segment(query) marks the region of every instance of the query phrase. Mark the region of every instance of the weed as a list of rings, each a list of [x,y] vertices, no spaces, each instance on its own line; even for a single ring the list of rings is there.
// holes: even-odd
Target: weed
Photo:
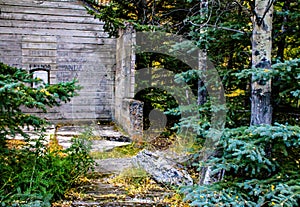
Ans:
[[[51,146],[51,147],[43,145],[44,138],[42,135],[35,143],[27,147],[6,149],[3,148],[0,157],[0,167],[1,171],[0,184],[0,205],[5,206],[50,206],[51,201],[62,198],[65,192],[70,188],[75,185],[77,180],[91,169],[94,163],[92,159],[89,155],[89,149],[84,142],[84,140],[74,139],[71,147],[65,150],[56,147],[55,140]]]
[[[156,184],[150,177],[149,175],[144,169],[140,168],[128,168],[124,170],[118,175],[119,176],[114,177],[108,181],[110,183],[114,185],[119,187],[123,187],[126,191],[128,195],[132,196],[138,194],[145,194],[151,190],[156,189],[163,189],[157,185]]]
[[[110,151],[98,152],[100,151],[91,152],[90,155],[95,159],[99,159],[116,158],[123,158],[135,156],[141,149],[136,147],[134,142],[130,144],[125,146],[116,147]]]

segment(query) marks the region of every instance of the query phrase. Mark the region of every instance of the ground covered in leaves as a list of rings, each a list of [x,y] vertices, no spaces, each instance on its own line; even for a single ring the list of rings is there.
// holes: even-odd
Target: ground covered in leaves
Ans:
[[[75,187],[69,190],[65,195],[65,199],[53,203],[52,206],[57,207],[82,206],[115,206],[113,207],[122,206],[172,206],[185,207],[189,204],[182,202],[182,195],[178,194],[178,190],[169,186],[164,186],[156,182],[142,169],[130,166],[117,172],[108,172],[101,168],[103,166],[96,166],[94,172],[90,172],[87,176],[80,179]],[[129,143],[126,145],[118,146],[108,150],[98,151],[91,151],[90,154],[96,161],[96,163],[105,163],[110,164],[112,160],[116,161],[125,159],[129,159],[137,154],[141,150],[145,148],[161,149],[161,150],[165,149],[171,144],[172,140],[164,137],[159,137],[151,142],[145,143],[141,146],[134,143]],[[104,137],[98,136],[94,136],[90,133],[85,132],[82,134],[90,140],[107,139]]]

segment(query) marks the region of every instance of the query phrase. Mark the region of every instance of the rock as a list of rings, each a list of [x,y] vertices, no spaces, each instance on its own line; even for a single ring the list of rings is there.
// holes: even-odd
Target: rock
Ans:
[[[169,160],[171,160],[182,165],[190,167],[192,166],[193,156],[193,154],[188,154],[183,152],[179,153],[177,153],[172,150],[166,149],[168,150],[160,151],[156,152],[158,155],[163,157]]]
[[[129,142],[112,141],[104,140],[92,140],[92,144],[91,149],[92,152],[101,152],[113,150],[114,148],[124,146],[132,144]]]
[[[153,178],[155,180],[160,183],[168,185],[182,186],[189,185],[193,185],[193,181],[191,177],[187,171],[185,170],[183,166],[172,160],[166,158],[159,153],[152,152],[147,150],[144,150],[140,152],[133,158],[133,162],[135,166],[141,167],[147,171]]]

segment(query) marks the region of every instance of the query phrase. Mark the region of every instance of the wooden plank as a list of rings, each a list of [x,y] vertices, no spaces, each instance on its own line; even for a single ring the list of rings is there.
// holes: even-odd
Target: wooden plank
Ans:
[[[62,16],[43,15],[37,14],[30,14],[10,13],[3,13],[0,15],[0,19],[11,20],[24,20],[28,21],[49,22],[58,22],[77,23],[84,23],[97,24],[101,24],[101,23],[98,19],[94,19],[91,15],[91,17],[80,17],[68,16],[64,16],[62,19]]]
[[[108,37],[107,33],[101,32],[84,31],[72,30],[56,30],[42,29],[38,29],[18,28],[0,27],[0,35],[3,34],[14,34],[33,35],[39,35],[44,36],[44,35],[48,36],[52,35],[53,36],[57,35],[61,36],[65,36],[84,37]]]
[[[111,45],[113,48],[116,44],[116,39],[112,38],[91,37],[79,37],[59,36],[46,36],[34,35],[28,34],[30,35],[16,34],[1,34],[1,30],[0,32],[0,42],[3,41],[20,41],[41,42],[61,42],[65,43],[92,44],[97,44],[101,45],[102,44],[107,45]]]
[[[83,52],[82,50],[74,49],[73,50],[69,49],[61,49],[57,51],[61,52],[59,53],[61,54],[69,52],[75,53],[79,53],[82,54]],[[99,53],[101,50],[101,48],[93,48],[91,49],[86,49],[85,48],[84,53]],[[109,49],[111,50],[102,50],[105,52],[112,52],[113,54],[113,48]]]
[[[75,37],[71,37],[73,38],[63,36],[59,36],[57,40],[58,40],[58,42],[68,43],[72,43],[89,44],[107,45],[112,45],[113,48],[115,44],[116,46],[116,39],[114,38],[109,38],[103,37],[105,38],[93,37],[94,38],[88,37],[79,37],[81,38]]]
[[[80,51],[59,51],[61,50],[57,51],[57,53],[58,57],[63,58],[67,57],[78,58],[83,57],[83,56],[82,52]],[[95,56],[99,58],[111,58],[115,59],[113,54],[112,53],[107,51],[102,51],[104,52],[99,52],[89,53],[85,54],[84,57],[95,57]]]
[[[15,20],[7,21],[9,20],[0,19],[0,26],[7,27],[26,28],[32,28],[51,29],[56,29],[73,30],[77,30],[96,31],[104,31],[103,26],[102,24],[96,24],[84,23],[86,24],[78,23],[72,23],[58,22],[60,23],[54,22],[49,22],[33,21]]]
[[[113,61],[114,59],[115,58],[103,55],[102,54],[102,59],[100,54],[88,55],[87,57],[83,52],[81,57],[79,56],[76,57],[72,56],[59,56],[57,57],[57,61],[63,63],[76,62],[80,62],[83,64],[87,64],[91,65],[93,64],[97,64],[97,67],[98,69],[101,64],[102,66],[103,61],[108,61],[106,60]]]
[[[78,50],[93,49],[102,48],[101,45],[84,44],[74,44],[70,43],[68,44],[60,43],[62,44],[58,44],[58,50]]]
[[[89,73],[93,70],[89,69],[93,67],[97,69],[94,69],[100,71],[98,72],[106,73],[106,67],[104,67],[100,65],[95,66],[93,63],[89,64],[90,63],[82,63],[62,62],[58,62],[58,71],[74,71],[76,69],[76,71],[86,71],[83,73]],[[97,77],[91,77],[94,78],[99,78]],[[74,67],[75,69],[73,69]]]
[[[81,70],[89,70],[89,72],[93,70],[105,71],[106,72],[108,67],[110,67],[107,65],[113,65],[115,61],[113,58],[108,59],[104,58],[100,58],[97,56],[89,58],[79,58],[65,57],[64,59],[60,58],[57,58],[57,63],[62,67],[66,67],[66,65],[71,65],[75,67],[77,65],[82,65],[80,66],[84,69]],[[94,77],[89,77],[92,78]]]
[[[85,10],[84,3],[80,1],[60,1],[46,0],[42,1],[36,0],[1,0],[0,3],[0,5],[7,5],[22,6],[26,5],[31,6],[38,6],[42,8],[58,8],[56,7],[63,8],[67,8],[77,10]]]
[[[85,72],[81,72],[79,76],[77,76],[81,79],[79,79],[79,83],[83,85],[87,85],[91,83],[92,79],[91,81],[91,78],[85,78],[81,75]],[[109,81],[111,80],[107,80],[107,83],[111,82]],[[100,88],[99,91],[101,91]],[[96,80],[99,81],[101,80]]]
[[[23,57],[22,59],[22,63],[27,64],[55,64],[56,62],[56,58],[50,57]]]
[[[45,43],[43,42],[52,43],[56,43],[57,41],[57,37],[55,36],[48,36],[32,35],[26,35],[24,36],[23,34],[22,38],[22,42],[29,42],[33,43],[36,42]]]
[[[5,63],[8,64],[18,64],[22,63],[22,57],[18,56],[14,57],[13,56],[9,57],[7,56],[3,56],[5,57],[0,57],[0,61]]]
[[[12,40],[17,41],[21,41],[22,37],[22,35],[14,34],[1,34],[1,30],[0,33],[0,41],[10,41]]]
[[[85,121],[95,121],[95,119],[107,120],[111,120],[111,116],[110,111],[106,112],[107,113],[97,112],[101,114],[89,113],[74,113],[68,112],[70,113],[64,113],[64,111],[62,107],[61,107],[57,110],[60,110],[60,112],[50,112],[54,110],[49,108],[48,113],[36,113],[36,115],[40,116],[48,118],[46,119],[51,119],[51,121],[55,122],[59,122],[72,121],[72,119],[76,120]],[[70,104],[69,107],[70,108],[71,108]],[[34,112],[30,112],[31,114]]]
[[[73,115],[71,116],[76,116],[78,114],[90,114],[95,115],[96,111],[96,106],[94,105],[78,105],[74,106],[74,104],[72,107],[68,106],[69,107],[66,107],[62,110],[64,114],[69,114],[67,115],[68,117],[70,113],[71,114]],[[86,115],[84,115],[83,117],[87,118],[86,117]],[[89,115],[87,115],[87,116],[91,116]]]
[[[48,42],[43,43],[29,42],[22,42],[22,49],[41,49],[56,50],[57,48],[57,44],[55,43],[46,43]]]
[[[108,52],[106,51],[111,51],[115,50],[115,47],[110,46],[112,45],[108,45],[86,44],[82,44],[68,43],[64,43],[58,42],[58,50],[77,50],[94,49],[94,50],[99,52],[103,51]]]
[[[21,45],[19,46],[13,46],[7,45],[3,45],[1,46],[0,44],[0,50],[12,50],[12,51],[16,50],[14,51],[21,50]]]
[[[14,13],[33,14],[49,15],[60,16],[70,16],[89,17],[94,17],[86,12],[88,11],[86,10],[76,10],[68,8],[61,8],[57,7],[53,8],[47,8],[39,6],[23,6],[5,5],[3,6],[2,4],[1,11],[3,13]]]
[[[64,107],[64,110],[65,108],[64,112],[86,112],[97,111],[97,109],[104,108],[102,104],[102,107],[98,108],[96,103],[94,104],[73,104],[73,107]]]
[[[74,99],[73,102],[74,105],[99,105],[97,104],[101,103],[101,99],[89,98],[85,98],[85,97],[80,95],[80,97],[79,95],[80,99]]]
[[[93,119],[91,120],[100,119],[109,119],[109,120],[111,119],[110,110],[106,112],[108,113],[106,114],[103,113],[105,112],[98,112],[101,114],[94,113],[96,112],[84,113],[63,113],[64,117],[71,119],[76,119],[83,120],[87,119],[88,120]],[[61,122],[61,119],[60,120]]]
[[[17,48],[21,48],[21,43],[20,42],[11,40],[12,41],[0,41],[0,47],[10,47]]]
[[[84,91],[88,93],[90,93],[97,92],[96,96],[100,98],[102,97],[102,99],[105,95],[105,98],[111,97],[109,95],[109,93],[112,93],[112,90],[108,90],[108,88],[107,87],[101,90],[96,90],[95,92],[95,88],[99,88],[99,85],[95,84],[96,85],[85,85],[84,87]],[[105,90],[105,92],[102,91]],[[80,82],[80,77],[79,80]]]
[[[110,99],[109,101],[110,98],[106,99],[103,99],[103,95],[106,94],[104,95],[110,94],[111,91],[105,92],[106,93],[100,92],[93,91],[95,92],[86,91],[83,87],[83,90],[80,90],[79,94],[80,94],[79,98],[84,99],[82,100],[91,99],[97,101],[94,103],[109,103]],[[90,98],[87,98],[88,97]]]
[[[22,51],[21,55],[25,57],[27,56],[34,57],[56,57],[57,55],[57,51],[55,50],[46,50],[42,49],[38,50],[34,49],[22,49]]]
[[[0,57],[5,56],[17,56],[15,57],[20,56],[22,55],[22,54],[21,50],[8,50],[2,49],[4,50],[0,50]]]

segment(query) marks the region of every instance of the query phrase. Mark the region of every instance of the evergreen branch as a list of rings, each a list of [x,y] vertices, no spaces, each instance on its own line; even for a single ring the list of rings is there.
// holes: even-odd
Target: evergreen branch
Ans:
[[[221,29],[225,30],[239,33],[244,34],[246,34],[246,32],[239,30],[226,27],[219,26],[215,25],[207,24],[207,26],[212,27],[217,29]]]

